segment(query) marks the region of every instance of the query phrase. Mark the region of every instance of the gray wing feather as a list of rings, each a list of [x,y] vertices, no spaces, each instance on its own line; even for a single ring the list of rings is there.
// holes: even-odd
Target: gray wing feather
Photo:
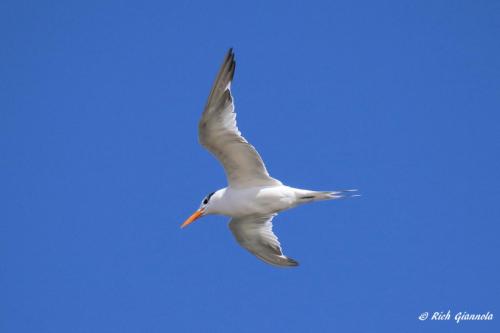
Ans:
[[[279,181],[270,176],[260,156],[253,146],[242,136],[237,126],[233,100],[230,89],[236,66],[232,49],[230,49],[227,54],[211,90],[206,106],[199,124],[199,142],[215,156],[223,165],[230,186],[236,188],[259,186],[267,186],[282,185]]]
[[[263,261],[269,264],[278,266],[289,267],[298,266],[298,262],[284,255],[277,237],[272,230],[272,220],[275,215],[269,216],[237,218],[233,218],[229,224],[229,227],[239,244]]]

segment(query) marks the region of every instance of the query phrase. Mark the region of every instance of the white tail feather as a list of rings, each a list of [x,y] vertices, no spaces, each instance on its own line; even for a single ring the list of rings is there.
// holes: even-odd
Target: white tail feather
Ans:
[[[329,200],[347,198],[355,197],[359,197],[361,195],[356,193],[358,189],[348,189],[350,190],[327,191],[309,191],[302,194],[299,198],[302,200],[316,201],[323,200]]]

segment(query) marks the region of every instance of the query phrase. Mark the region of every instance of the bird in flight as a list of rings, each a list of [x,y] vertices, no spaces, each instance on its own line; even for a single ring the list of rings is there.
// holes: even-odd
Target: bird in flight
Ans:
[[[231,217],[229,227],[239,244],[260,259],[269,264],[284,267],[299,266],[297,261],[284,255],[278,239],[272,229],[272,220],[279,212],[310,202],[356,196],[355,190],[331,191],[314,191],[290,187],[270,176],[261,157],[256,150],[241,134],[237,126],[231,87],[236,65],[233,50],[229,48],[211,90],[198,127],[199,142],[215,156],[222,165],[228,180],[228,186],[207,195],[202,201],[200,207],[181,225],[181,229],[203,216],[211,214],[223,215]]]

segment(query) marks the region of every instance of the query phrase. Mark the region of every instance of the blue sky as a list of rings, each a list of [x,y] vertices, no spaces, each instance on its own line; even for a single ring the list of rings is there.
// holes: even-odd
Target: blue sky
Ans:
[[[318,1],[299,2],[173,1],[52,1],[3,1],[0,5],[0,201],[0,332],[442,332],[451,331],[490,332],[500,329],[499,317],[490,322],[421,322],[417,318],[421,312],[445,311],[500,314],[499,222],[500,218],[500,115],[500,3],[496,1]],[[275,219],[275,229],[287,254],[302,263],[297,269],[279,269],[264,264],[236,245],[222,216],[209,216],[180,231],[179,226],[206,194],[226,185],[220,164],[197,144],[197,123],[216,72],[228,47],[234,47],[238,65],[233,87],[240,130],[260,151],[272,175],[291,186],[321,190],[359,188],[363,196],[357,199],[311,204],[283,213]]]

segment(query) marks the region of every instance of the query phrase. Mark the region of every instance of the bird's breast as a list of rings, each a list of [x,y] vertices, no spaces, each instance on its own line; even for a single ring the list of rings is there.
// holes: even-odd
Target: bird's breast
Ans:
[[[274,187],[235,189],[228,188],[219,196],[214,204],[214,213],[235,217],[239,217],[251,215],[268,215],[276,213],[289,208],[293,207],[295,200],[294,192],[288,187],[284,186],[277,186]]]

